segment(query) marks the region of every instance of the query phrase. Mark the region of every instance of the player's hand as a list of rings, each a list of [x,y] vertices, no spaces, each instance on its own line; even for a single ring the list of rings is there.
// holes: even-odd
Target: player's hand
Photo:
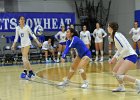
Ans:
[[[102,39],[103,37],[104,36],[100,36],[98,37]]]
[[[117,60],[114,56],[109,62],[109,64],[112,64],[116,63]]]
[[[15,46],[13,46],[12,45],[11,50],[15,50]]]
[[[61,62],[64,63],[65,61],[65,59],[61,58]]]
[[[42,43],[39,42],[37,43],[39,47],[42,47]]]

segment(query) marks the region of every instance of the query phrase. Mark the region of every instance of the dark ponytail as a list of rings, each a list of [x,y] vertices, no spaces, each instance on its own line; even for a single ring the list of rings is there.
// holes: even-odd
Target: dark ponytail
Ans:
[[[115,33],[117,32],[119,27],[118,23],[114,22],[110,22],[109,25],[109,27],[111,27],[113,31],[112,36],[113,41],[114,39]]]
[[[72,37],[77,36],[78,36],[78,34],[73,28],[69,28],[70,32],[72,33]]]

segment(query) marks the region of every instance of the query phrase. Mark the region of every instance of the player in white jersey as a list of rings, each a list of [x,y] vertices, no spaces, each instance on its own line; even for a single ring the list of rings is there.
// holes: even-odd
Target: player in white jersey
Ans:
[[[80,39],[84,42],[88,49],[90,48],[91,40],[90,32],[88,31],[86,25],[83,26],[83,31],[80,32]]]
[[[99,51],[99,49],[101,53],[101,57],[100,61],[103,61],[103,39],[107,34],[104,30],[103,28],[102,30],[100,23],[97,22],[96,24],[96,28],[93,32],[93,37],[95,38],[95,42],[96,56],[95,61],[98,61],[98,57]]]
[[[134,28],[131,29],[129,33],[130,34],[132,35],[133,45],[134,50],[136,50],[136,44],[138,44],[139,51],[140,53],[140,28],[138,26],[138,22],[136,20],[134,23]]]
[[[121,33],[117,32],[118,31],[118,27],[119,27],[117,23],[116,22],[112,22],[108,24],[108,31],[111,35],[114,40],[115,44],[116,49],[117,47],[117,51],[116,53],[113,57],[109,63],[112,64],[114,64],[117,60],[117,62],[113,69],[113,73],[119,83],[119,87],[113,90],[113,92],[124,92],[125,90],[124,83],[123,85],[124,81],[127,81],[135,83],[137,87],[137,92],[140,93],[140,80],[137,79],[131,76],[127,75],[126,76],[127,71],[133,67],[137,60],[137,55],[136,53],[131,46],[127,40]]]
[[[57,58],[57,62],[59,62],[60,56],[61,54],[64,50],[66,46],[66,35],[65,26],[62,26],[61,28],[62,30],[58,32],[55,36],[55,37],[59,42],[58,51]]]
[[[35,75],[32,69],[32,68],[28,59],[29,49],[30,49],[31,41],[29,37],[29,35],[32,36],[37,43],[39,47],[40,46],[41,48],[41,43],[38,41],[36,37],[32,32],[29,26],[27,25],[25,25],[25,20],[24,16],[20,16],[19,19],[19,26],[16,27],[16,32],[14,42],[11,48],[13,51],[15,48],[16,43],[18,40],[19,35],[21,39],[21,46],[22,58],[23,62],[24,70],[21,74],[21,78],[25,78],[29,77],[27,78],[32,78],[32,76],[36,76]],[[29,69],[29,73],[28,75],[27,69]]]
[[[55,59],[54,48],[52,46],[51,39],[49,37],[48,41],[44,41],[42,46],[42,50],[46,53],[45,54],[46,63],[50,62],[48,59],[48,52],[50,52],[51,53],[53,57],[53,61],[55,61]]]

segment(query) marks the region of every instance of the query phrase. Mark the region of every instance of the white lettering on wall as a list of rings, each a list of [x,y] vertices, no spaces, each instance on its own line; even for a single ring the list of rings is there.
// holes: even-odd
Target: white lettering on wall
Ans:
[[[17,25],[17,20],[14,18],[13,17],[10,21],[10,29],[15,29],[15,28]]]
[[[6,18],[4,20],[3,18],[4,24],[4,30],[8,30],[9,20],[10,19]]]
[[[32,19],[28,18],[26,21],[26,23],[31,29],[33,26],[33,24]]]
[[[52,18],[52,29],[58,29],[58,24],[57,26],[58,19],[56,18]]]
[[[51,29],[50,22],[50,18],[45,19],[47,18],[43,18],[44,25],[44,29]]]
[[[2,30],[2,19],[0,19],[0,30]]]
[[[40,25],[41,25],[42,18],[33,18],[34,24],[35,26]]]

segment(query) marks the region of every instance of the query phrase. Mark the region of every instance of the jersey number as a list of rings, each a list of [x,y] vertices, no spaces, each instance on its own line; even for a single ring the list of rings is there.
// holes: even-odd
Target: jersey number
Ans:
[[[24,33],[21,33],[21,37],[24,37]]]

